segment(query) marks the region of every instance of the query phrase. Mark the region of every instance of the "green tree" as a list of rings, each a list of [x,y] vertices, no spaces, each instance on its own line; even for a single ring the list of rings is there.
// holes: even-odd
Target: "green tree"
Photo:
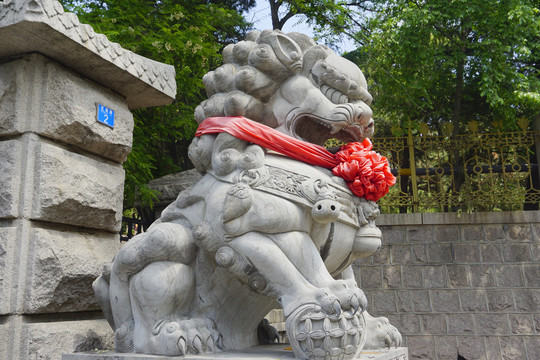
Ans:
[[[456,136],[461,133],[469,122],[475,121],[480,129],[503,129],[512,130],[540,115],[540,14],[538,1],[532,0],[397,0],[345,1],[329,2],[324,0],[310,1],[273,1],[282,7],[281,16],[300,12],[315,26],[320,35],[334,37],[341,34],[355,40],[360,48],[344,56],[357,63],[367,77],[374,100],[372,106],[376,119],[378,136],[404,135],[407,127],[427,127],[441,134]],[[457,170],[454,174],[450,187],[459,192],[464,180],[463,172]],[[448,160],[456,169],[460,169],[463,161],[458,155],[460,149],[455,149]],[[409,152],[403,152],[399,160],[403,168],[409,168]],[[401,182],[401,192],[408,193],[408,182],[405,176]]]
[[[324,38],[325,43],[329,45],[335,45],[336,40],[344,36],[355,39],[359,29],[366,30],[362,21],[364,14],[373,10],[372,4],[370,0],[353,0],[347,1],[321,0],[293,0],[289,1],[277,0],[267,0],[270,6],[270,13],[273,28],[281,30],[285,24],[296,15],[304,15],[304,21],[313,26],[316,34],[318,38]]]
[[[337,36],[345,36],[355,40],[360,48],[345,56],[357,63],[366,74],[374,97],[374,113],[391,123],[408,124],[428,123],[438,129],[444,124],[452,124],[455,133],[459,133],[466,121],[475,120],[486,126],[501,123],[508,128],[515,127],[516,119],[524,117],[530,118],[540,111],[539,55],[540,51],[540,14],[538,3],[533,0],[361,0],[340,1],[319,0],[269,0],[274,27],[280,28],[294,15],[303,14],[320,36],[331,40]]]
[[[124,208],[132,207],[136,196],[145,205],[151,205],[155,194],[146,185],[151,179],[177,171],[188,169],[192,166],[187,157],[187,149],[195,131],[194,109],[205,97],[202,78],[205,73],[221,64],[221,50],[227,44],[244,38],[246,32],[250,27],[241,14],[255,4],[254,0],[162,0],[158,1],[122,0],[63,0],[62,3],[67,10],[75,12],[82,22],[92,25],[96,32],[103,33],[112,41],[117,42],[125,48],[152,59],[175,66],[178,92],[176,99],[170,106],[142,109],[134,111],[135,125],[132,151],[124,165],[126,172],[126,180],[124,198]]]
[[[540,110],[540,88],[538,58],[540,51],[540,13],[531,0],[451,0],[416,0],[410,1],[392,0],[375,4],[375,10],[372,17],[366,19],[366,26],[370,31],[364,37],[364,46],[358,49],[353,57],[368,75],[375,100],[373,112],[379,116],[379,125],[386,125],[386,135],[400,135],[406,127],[417,127],[423,122],[440,134],[456,136],[464,131],[468,122],[477,122],[480,129],[517,129],[517,120],[531,120]],[[450,188],[459,193],[465,180],[464,172],[455,171]],[[455,148],[449,159],[455,169],[461,169],[463,158],[459,156],[460,150]],[[407,194],[408,181],[401,179],[401,191]],[[409,166],[406,152],[401,160],[404,169]]]
[[[538,74],[538,54],[540,50],[540,13],[531,0],[476,0],[460,1],[435,0],[415,1],[393,0],[377,4],[372,17],[366,19],[365,25],[369,32],[361,35],[365,44],[355,52],[356,60],[368,74],[376,100],[375,109],[400,124],[425,122],[440,130],[443,124],[453,124],[453,134],[457,134],[463,129],[465,122],[475,120],[488,127],[495,123],[503,123],[506,128],[515,128],[517,118],[524,117],[530,118],[540,110],[540,84]]]

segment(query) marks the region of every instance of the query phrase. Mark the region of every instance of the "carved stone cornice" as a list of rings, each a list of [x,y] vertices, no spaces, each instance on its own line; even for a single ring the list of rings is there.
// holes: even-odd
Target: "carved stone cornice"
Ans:
[[[125,97],[130,109],[169,104],[174,100],[176,93],[175,71],[173,66],[157,62],[141,56],[123,48],[118,44],[109,41],[105,35],[96,33],[90,25],[80,23],[75,14],[66,12],[58,1],[50,0],[5,0],[0,2],[0,59],[19,56],[35,52],[40,53],[66,66]]]

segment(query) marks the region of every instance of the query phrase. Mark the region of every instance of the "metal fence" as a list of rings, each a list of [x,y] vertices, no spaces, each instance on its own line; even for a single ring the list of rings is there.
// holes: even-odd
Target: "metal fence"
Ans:
[[[415,212],[506,211],[529,209],[537,209],[540,201],[540,191],[538,165],[535,144],[539,142],[539,133],[530,131],[489,133],[485,134],[476,133],[454,136],[435,136],[419,134],[415,136],[409,128],[407,137],[377,138],[373,140],[375,150],[387,157],[397,181],[388,194],[379,201],[382,213]]]

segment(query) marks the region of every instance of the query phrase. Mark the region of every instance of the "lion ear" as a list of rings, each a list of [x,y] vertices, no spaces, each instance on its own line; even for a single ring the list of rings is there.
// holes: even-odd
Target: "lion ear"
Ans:
[[[275,52],[276,56],[288,69],[294,73],[298,73],[302,68],[302,51],[296,42],[289,37],[281,33],[273,32],[268,36],[269,44]]]
[[[323,45],[316,45],[307,50],[304,54],[303,59],[304,63],[303,66],[305,74],[303,75],[308,76],[309,72],[314,66],[317,61],[324,59],[330,55],[331,51],[328,47]]]

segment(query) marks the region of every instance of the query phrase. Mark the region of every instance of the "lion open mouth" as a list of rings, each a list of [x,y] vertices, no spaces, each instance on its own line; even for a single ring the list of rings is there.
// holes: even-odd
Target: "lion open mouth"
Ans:
[[[299,116],[293,121],[292,132],[299,139],[322,146],[329,139],[335,138],[345,143],[354,142],[361,142],[366,137],[371,135],[373,126],[372,125],[372,120],[369,125],[365,127],[371,133],[366,135],[366,132],[361,125],[349,125],[343,126],[342,123],[330,120],[315,117],[312,115],[307,115]]]

